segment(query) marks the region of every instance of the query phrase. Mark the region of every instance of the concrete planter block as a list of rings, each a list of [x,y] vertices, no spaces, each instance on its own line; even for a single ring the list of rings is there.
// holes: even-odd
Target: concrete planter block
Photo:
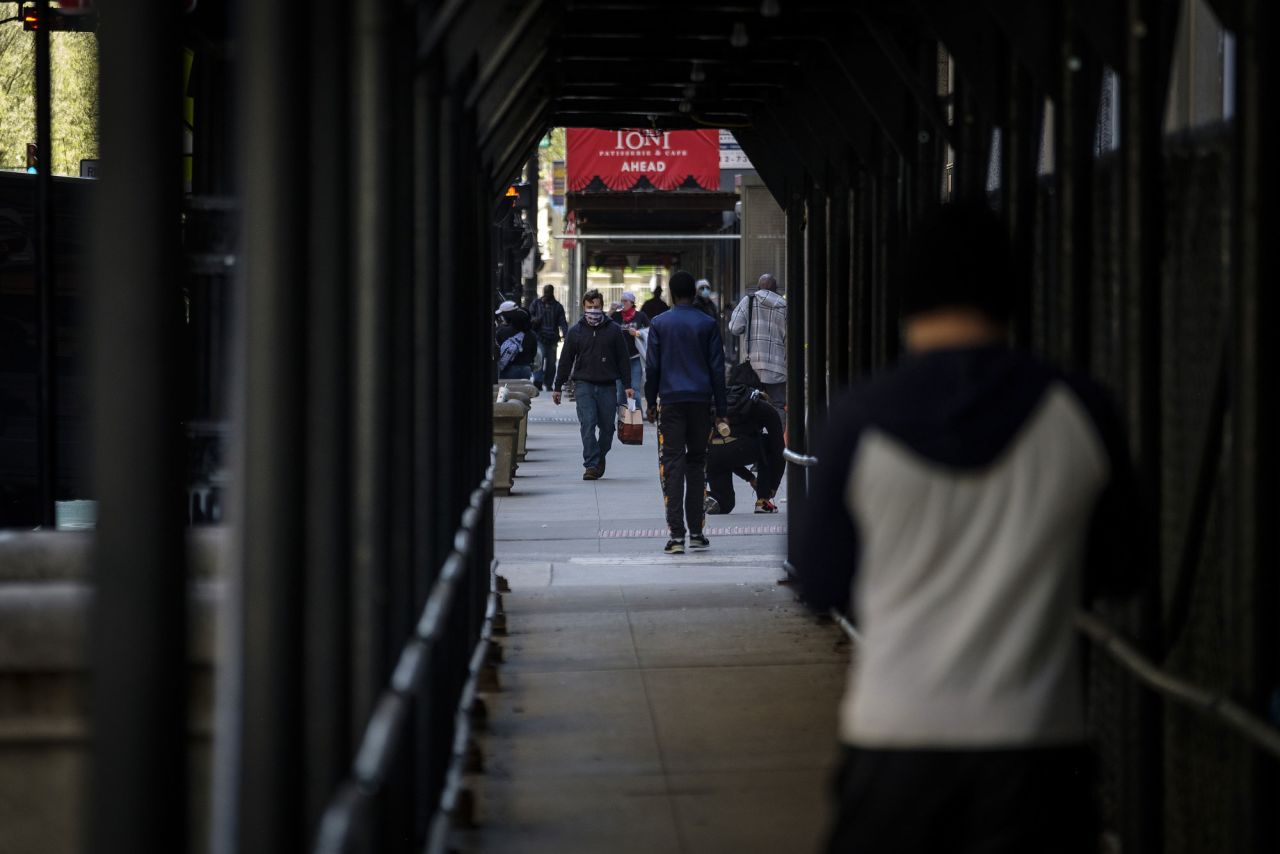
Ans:
[[[522,461],[526,458],[527,448],[528,418],[527,414],[531,407],[530,398],[523,391],[508,387],[508,402],[514,401],[522,403],[526,410],[526,417],[521,420],[519,427],[516,457],[518,461]]]
[[[505,386],[511,391],[517,391],[522,393],[530,398],[537,397],[540,393],[536,387],[529,380],[499,380],[499,386]]]
[[[494,480],[494,490],[496,494],[508,496],[511,492],[517,459],[516,455],[521,421],[526,420],[527,404],[515,401],[493,403],[493,419],[494,443],[497,449]]]
[[[90,663],[90,607],[94,591],[91,561],[94,532],[5,532],[0,534],[0,850],[8,854],[71,854],[82,849],[85,830],[83,822],[90,749],[87,691]],[[210,781],[217,613],[225,601],[222,552],[228,539],[223,528],[188,530],[190,593],[188,761],[190,765],[191,852],[206,851],[210,816]]]

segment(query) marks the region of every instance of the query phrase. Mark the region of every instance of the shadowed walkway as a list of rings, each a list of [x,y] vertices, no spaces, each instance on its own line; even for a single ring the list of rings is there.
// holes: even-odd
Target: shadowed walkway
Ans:
[[[661,554],[663,524],[652,426],[642,448],[615,446],[603,481],[583,483],[577,430],[569,404],[555,409],[547,396],[534,400],[527,461],[521,465],[515,495],[500,499],[497,507],[498,569],[512,584],[505,601],[508,623],[501,692],[491,696],[492,726],[482,739],[487,774],[474,780],[479,828],[457,839],[463,850],[479,852],[615,852],[814,851],[825,823],[827,779],[835,748],[835,713],[849,655],[838,629],[816,623],[776,581],[782,575],[783,517],[742,513],[710,518],[711,551],[674,558]],[[743,484],[738,508],[753,506]]]

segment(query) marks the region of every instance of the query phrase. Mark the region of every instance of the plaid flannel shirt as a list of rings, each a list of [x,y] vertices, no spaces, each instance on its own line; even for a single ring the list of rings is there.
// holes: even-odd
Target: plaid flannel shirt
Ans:
[[[751,330],[747,357],[763,383],[773,384],[786,382],[786,310],[786,299],[771,291],[760,290],[743,298],[734,310],[729,323],[730,334],[743,335],[747,332],[747,315],[751,315]],[[754,307],[749,306],[754,300]]]

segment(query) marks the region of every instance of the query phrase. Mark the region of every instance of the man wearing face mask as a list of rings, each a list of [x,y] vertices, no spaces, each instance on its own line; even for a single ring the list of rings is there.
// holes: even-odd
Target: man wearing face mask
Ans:
[[[560,405],[564,383],[572,376],[576,389],[576,404],[582,439],[584,467],[583,480],[597,480],[604,474],[607,454],[611,448],[615,427],[616,407],[624,403],[618,399],[616,387],[620,380],[627,398],[634,397],[626,340],[620,326],[609,319],[603,311],[603,297],[599,290],[591,289],[582,296],[583,316],[569,331],[562,348],[553,388],[553,404]]]

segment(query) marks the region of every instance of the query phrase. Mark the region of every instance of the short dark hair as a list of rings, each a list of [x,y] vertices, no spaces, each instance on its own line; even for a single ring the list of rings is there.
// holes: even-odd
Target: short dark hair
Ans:
[[[941,308],[972,308],[999,323],[1007,322],[1013,314],[1014,290],[1008,239],[999,217],[981,200],[964,200],[941,205],[928,213],[914,230],[910,240],[902,288],[902,315],[908,317]]]
[[[543,297],[554,297],[554,286],[549,284],[544,286],[543,291]]]
[[[696,290],[695,280],[691,273],[681,270],[672,274],[668,282],[669,289],[673,298],[678,299],[693,300]]]
[[[584,293],[581,301],[584,306],[589,301],[600,300],[603,302],[603,294],[597,289],[591,289]]]

